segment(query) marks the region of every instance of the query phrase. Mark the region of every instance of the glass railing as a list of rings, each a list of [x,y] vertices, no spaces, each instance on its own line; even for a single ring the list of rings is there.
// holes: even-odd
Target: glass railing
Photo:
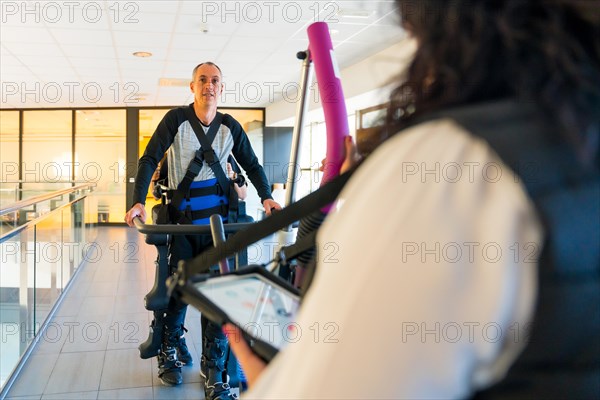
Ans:
[[[36,182],[14,181],[2,181],[0,184],[0,209],[6,208],[19,201],[29,199],[35,196],[51,193],[58,190],[70,188],[77,184],[77,182],[71,181]]]
[[[4,205],[0,210],[0,389],[6,389],[31,351],[32,345],[39,337],[45,322],[59,303],[63,292],[93,246],[96,235],[97,207],[92,193],[95,184],[76,185],[71,187],[37,195]]]

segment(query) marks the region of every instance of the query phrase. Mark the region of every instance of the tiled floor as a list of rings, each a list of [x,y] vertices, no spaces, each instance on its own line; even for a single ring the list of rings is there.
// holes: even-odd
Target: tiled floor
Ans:
[[[188,329],[187,342],[194,357],[194,365],[183,367],[184,384],[176,387],[167,387],[161,384],[157,377],[156,359],[144,360],[139,358],[138,345],[146,339],[151,318],[143,303],[143,298],[154,282],[156,247],[145,244],[144,239],[135,229],[122,227],[99,228],[98,243],[100,247],[97,257],[82,266],[64,300],[32,354],[10,391],[6,399],[203,399],[204,394],[199,373],[200,337],[200,316],[197,310],[189,306],[186,321]]]

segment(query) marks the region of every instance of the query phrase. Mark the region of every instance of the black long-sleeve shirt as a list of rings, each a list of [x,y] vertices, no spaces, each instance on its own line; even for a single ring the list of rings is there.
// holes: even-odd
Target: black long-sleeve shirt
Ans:
[[[184,176],[190,162],[194,157],[196,150],[200,149],[200,144],[188,120],[183,106],[169,111],[161,121],[149,142],[143,155],[139,161],[133,196],[133,204],[139,203],[144,204],[152,175],[164,153],[168,150],[168,180],[170,188],[175,189]],[[222,122],[213,142],[212,146],[225,172],[228,155],[232,153],[247,174],[249,179],[255,187],[262,201],[272,198],[269,183],[263,168],[259,163],[248,138],[240,124],[230,115],[224,113]],[[214,173],[205,162],[195,180],[200,181],[215,178]],[[203,126],[206,134],[208,127]]]

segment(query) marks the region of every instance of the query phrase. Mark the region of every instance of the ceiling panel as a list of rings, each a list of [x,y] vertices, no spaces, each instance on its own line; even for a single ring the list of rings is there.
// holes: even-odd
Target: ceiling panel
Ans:
[[[116,68],[118,64],[117,63],[117,59],[109,57],[101,57],[97,58],[87,57],[70,57],[69,60],[72,66],[78,69],[81,68],[96,68],[104,70],[109,69]]]
[[[144,81],[148,79],[153,79],[161,74],[161,68],[153,68],[148,66],[144,68],[121,68],[121,73],[122,79],[129,80],[139,80]]]
[[[361,41],[365,41],[369,38],[372,42],[372,38],[377,37],[379,41],[383,42],[391,39],[397,42],[405,38],[406,36],[406,32],[398,27],[371,25],[365,29],[364,33],[359,37],[355,39]]]
[[[6,27],[3,26],[0,30],[0,37],[3,43],[12,43],[16,42],[21,43],[54,43],[53,38],[48,34],[48,30],[44,26],[26,27],[22,26]]]
[[[115,31],[146,32],[151,32],[170,33],[173,29],[178,14],[172,13],[154,13],[141,12],[133,14],[131,18],[125,18],[128,14],[124,17],[122,22],[118,23],[112,23],[111,28]]]
[[[252,37],[245,37],[235,36],[229,41],[225,51],[243,51],[250,52],[255,51],[259,53],[271,52],[282,44],[287,38],[274,34],[267,37],[262,37],[258,38]]]
[[[169,33],[140,31],[136,32],[126,31],[120,31],[114,30],[113,35],[116,45],[120,47],[128,46],[129,47],[136,47],[143,51],[150,43],[152,48],[166,48],[169,44],[171,35]]]
[[[152,53],[152,57],[149,58],[154,62],[166,60],[168,49],[167,47],[162,47],[158,46],[153,43],[149,42],[140,42],[140,45],[136,46],[118,46],[113,49],[115,49],[117,58],[124,60],[132,62],[141,61],[150,61],[145,59],[133,56],[133,53],[140,51],[143,51]]]
[[[221,18],[216,16],[205,16],[189,14],[181,12],[178,16],[177,24],[172,29],[177,33],[192,34],[207,33],[210,35],[231,35],[235,33],[239,27],[239,24],[233,23],[223,22]]]
[[[360,37],[362,32],[367,29],[369,25],[360,24],[338,23],[336,24],[330,24],[330,31],[331,37],[333,42],[341,42],[347,40],[352,40],[357,41],[357,37]],[[368,38],[371,40],[373,38]]]
[[[23,68],[22,64],[18,63],[18,64],[7,65],[3,64],[1,69],[0,70],[0,77],[4,78],[5,77],[10,78],[8,77],[12,77],[15,75],[25,74],[24,66]]]
[[[14,55],[6,49],[3,44],[3,42],[0,42],[0,56],[2,56],[2,60],[0,60],[1,61],[3,60],[5,56],[9,56],[11,57]]]
[[[287,23],[283,21],[268,21],[264,23],[253,23],[249,21],[242,21],[239,26],[236,35],[240,37],[255,38],[267,38],[273,36],[277,36],[284,40],[285,40],[307,25],[307,22]]]
[[[233,49],[228,47],[229,50],[225,51],[218,57],[217,62],[225,65],[221,67],[222,70],[226,69],[230,71],[234,69],[243,71],[259,63],[263,62],[265,58],[269,56],[269,52],[257,50],[252,50],[252,47],[247,47],[245,51],[243,48]],[[226,74],[228,72],[222,71]]]
[[[227,1],[210,2],[193,0],[177,1],[138,0],[133,2],[95,1],[61,2],[36,2],[39,16],[21,15],[19,10],[13,15],[6,15],[0,29],[0,81],[5,82],[25,82],[29,85],[80,81],[81,85],[96,83],[102,87],[102,96],[96,101],[76,92],[75,100],[85,107],[126,105],[125,98],[140,97],[137,101],[145,105],[158,106],[184,103],[193,100],[188,87],[158,87],[160,78],[190,79],[191,69],[201,61],[215,60],[223,70],[231,103],[224,106],[252,105],[264,107],[274,100],[273,93],[281,93],[283,86],[297,85],[302,63],[296,59],[296,53],[308,47],[306,27],[315,20],[329,22],[339,65],[343,69],[402,39],[404,33],[396,26],[397,18],[393,12],[393,1],[303,1],[257,2]],[[1,107],[36,107],[79,106],[68,99],[52,103],[28,98],[15,100],[18,95],[2,101]],[[149,58],[137,58],[132,55],[137,51],[148,51],[154,54]],[[123,87],[130,84],[129,92]]]
[[[110,26],[112,17],[103,9],[101,13],[96,12],[97,8],[93,7],[88,7],[85,12],[83,9],[76,6],[71,16],[70,17],[68,11],[65,11],[60,19],[56,21],[45,18],[42,18],[42,24],[49,29],[58,28],[75,30],[81,32],[85,32],[95,30],[101,30],[108,29]],[[98,5],[99,3],[95,1],[83,1],[79,2],[75,1],[71,4],[94,4]],[[62,4],[60,2],[55,3]]]
[[[36,76],[32,76],[25,68],[21,71],[17,71],[12,74],[4,76],[4,75],[0,73],[0,79],[2,79],[3,88],[8,88],[9,86],[13,87],[15,85],[19,86],[22,84],[34,87],[36,82],[40,82]]]
[[[7,31],[5,28],[11,27],[24,28],[45,28],[43,21],[38,16],[36,21],[36,15],[27,16],[22,13],[19,3],[14,2],[12,5],[3,4],[2,23],[0,26],[0,35]]]
[[[6,67],[17,66],[21,67],[22,69],[22,63],[18,58],[7,52],[6,54],[2,54],[2,67],[0,70],[0,72],[4,71]]]
[[[149,70],[149,69],[158,71],[162,69],[165,61],[163,59],[152,57],[143,58],[130,56],[132,57],[123,57],[118,60],[120,68],[124,68],[145,70]]]
[[[176,49],[205,50],[222,50],[224,46],[226,46],[231,37],[230,36],[210,34],[194,33],[184,33],[186,34],[177,33],[173,35],[173,40],[171,44],[171,48]]]
[[[13,42],[3,42],[3,45],[12,53],[17,56],[27,55],[32,56],[61,56],[60,50],[58,46],[52,43],[35,43]]]
[[[112,38],[110,32],[107,30],[87,30],[84,35],[79,31],[75,29],[60,28],[56,27],[51,27],[49,31],[53,39],[60,45],[76,45],[99,46],[112,46]]]
[[[140,13],[145,13],[170,14],[176,14],[182,2],[178,1],[170,1],[164,0],[162,1],[148,0],[144,1],[136,1],[135,6],[128,6],[127,10],[132,16],[136,16]]]
[[[60,82],[77,82],[77,77],[73,68],[69,66],[65,67],[53,67],[49,66],[42,69],[36,71],[36,77],[44,81],[49,82],[53,81]]]
[[[60,53],[49,56],[27,55],[18,56],[18,59],[31,70],[35,73],[43,70],[46,68],[65,68],[71,66],[70,61],[64,57],[61,57]]]
[[[161,77],[157,77],[157,82],[159,78],[173,79],[184,79],[188,80],[192,79],[192,73],[195,67],[199,64],[208,61],[214,62],[217,58],[217,57],[209,52],[199,52],[193,55],[193,60],[189,55],[187,60],[182,59],[178,60],[173,59],[166,63]]]
[[[400,16],[397,10],[392,10],[387,13],[378,21],[377,25],[384,26],[400,27]]]
[[[81,45],[61,45],[60,47],[68,58],[92,58],[97,59],[110,58],[114,59],[116,57],[115,50],[113,46],[109,46],[91,45],[79,44]]]

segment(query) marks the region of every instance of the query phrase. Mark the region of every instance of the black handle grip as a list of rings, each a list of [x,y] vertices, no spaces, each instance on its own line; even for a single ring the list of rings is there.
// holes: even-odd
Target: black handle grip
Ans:
[[[214,246],[218,245],[225,242],[224,226],[220,215],[216,214],[210,215],[210,225],[213,242]],[[219,261],[220,273],[223,274],[230,273],[229,264],[227,258],[225,258]]]

